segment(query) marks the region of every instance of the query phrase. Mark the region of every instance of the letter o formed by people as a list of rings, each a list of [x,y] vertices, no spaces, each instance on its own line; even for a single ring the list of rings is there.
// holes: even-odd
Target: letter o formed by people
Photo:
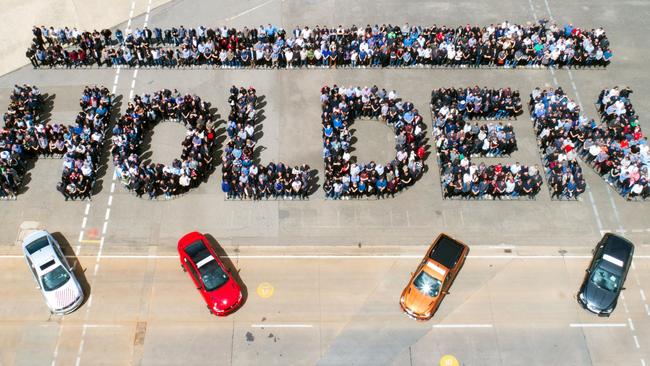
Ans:
[[[376,86],[370,87],[333,87],[325,86],[321,89],[321,95],[323,134],[323,156],[325,164],[325,181],[323,186],[327,199],[370,198],[394,197],[395,193],[412,185],[422,176],[426,154],[425,125],[422,117],[410,102],[401,101],[393,90],[389,92]],[[396,158],[384,165],[373,162],[360,163],[350,154],[352,141],[351,125],[356,119],[365,118],[381,120],[394,129]]]
[[[197,96],[188,94],[183,95],[176,90],[163,89],[152,94],[136,95],[128,105],[126,111],[119,119],[113,129],[112,146],[112,153],[116,176],[128,190],[134,192],[139,198],[146,194],[149,199],[160,197],[167,199],[183,194],[199,185],[201,181],[209,175],[212,170],[216,143],[216,135],[214,128],[213,115],[210,110],[210,105]],[[164,121],[171,121],[181,123],[187,127],[187,132],[182,144],[183,149],[180,159],[174,159],[171,165],[143,161],[141,148],[145,131]]]

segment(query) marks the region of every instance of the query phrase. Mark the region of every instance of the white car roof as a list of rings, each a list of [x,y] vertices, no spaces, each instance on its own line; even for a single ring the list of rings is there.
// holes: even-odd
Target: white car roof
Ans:
[[[37,275],[40,276],[51,271],[59,265],[61,265],[60,260],[55,252],[51,242],[48,241],[48,245],[31,254],[27,253],[26,247],[28,244],[36,240],[49,235],[46,231],[39,231],[29,235],[23,242],[23,247],[25,255],[29,257],[35,268]],[[54,261],[55,264],[44,267],[49,261]]]

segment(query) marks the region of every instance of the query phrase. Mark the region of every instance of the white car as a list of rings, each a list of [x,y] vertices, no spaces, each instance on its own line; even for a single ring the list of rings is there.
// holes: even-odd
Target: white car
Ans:
[[[84,295],[81,287],[62,252],[58,242],[46,231],[42,230],[31,234],[24,239],[22,247],[27,263],[36,282],[43,295],[52,314],[67,314],[77,309],[84,300]]]

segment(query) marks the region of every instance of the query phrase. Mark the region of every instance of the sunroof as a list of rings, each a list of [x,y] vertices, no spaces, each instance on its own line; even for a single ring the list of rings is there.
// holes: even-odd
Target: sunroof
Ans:
[[[53,259],[49,261],[40,266],[40,269],[43,270],[44,270],[51,266],[55,264],[55,263],[54,259]]]

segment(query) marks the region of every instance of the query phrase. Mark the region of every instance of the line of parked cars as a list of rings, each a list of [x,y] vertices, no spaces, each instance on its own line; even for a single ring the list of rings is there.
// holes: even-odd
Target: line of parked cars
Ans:
[[[432,243],[402,292],[399,302],[401,308],[408,316],[417,320],[430,320],[438,309],[464,264],[470,248],[465,244],[445,234],[440,234]],[[192,232],[181,237],[177,246],[181,267],[189,276],[204,300],[210,313],[219,316],[226,316],[240,307],[243,302],[242,288],[209,240],[202,233]],[[84,293],[58,242],[46,231],[37,231],[24,238],[22,247],[29,268],[51,312],[55,314],[70,314],[84,302]],[[593,250],[593,255],[577,295],[577,301],[585,309],[600,316],[609,316],[615,308],[633,258],[634,244],[622,237],[607,232]]]

